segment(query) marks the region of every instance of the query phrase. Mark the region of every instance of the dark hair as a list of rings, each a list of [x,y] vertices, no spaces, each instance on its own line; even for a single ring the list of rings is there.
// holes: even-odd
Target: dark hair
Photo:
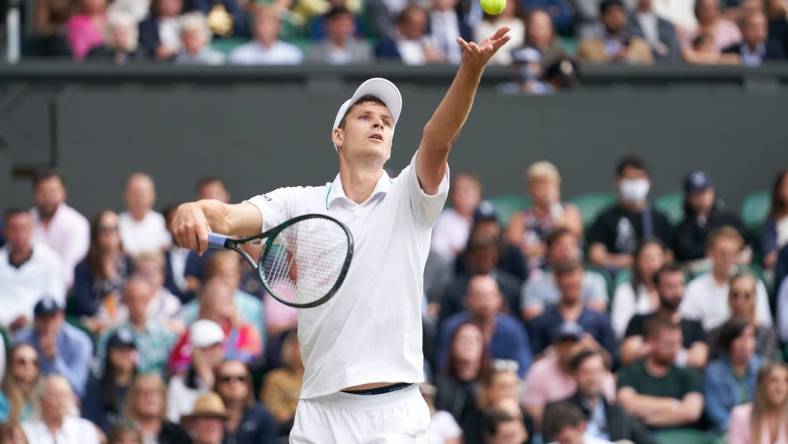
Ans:
[[[3,214],[3,219],[5,224],[7,225],[11,218],[19,215],[24,214],[29,215],[29,211],[20,207],[12,207],[5,210]]]
[[[617,164],[616,169],[616,177],[622,177],[623,173],[626,168],[631,168],[643,171],[649,174],[649,172],[646,166],[644,161],[639,157],[635,155],[628,155],[621,158]]]
[[[239,364],[244,368],[244,375],[246,380],[245,384],[247,387],[247,393],[245,403],[247,407],[252,407],[255,401],[254,396],[254,390],[251,371],[247,365],[242,361],[238,359],[225,359],[214,372],[218,383],[221,377],[223,369],[228,363]],[[213,389],[220,395],[218,388]]]
[[[581,262],[577,260],[570,259],[557,262],[557,263],[552,266],[552,270],[556,278],[558,278],[564,275],[583,269],[583,266]]]
[[[668,273],[684,273],[683,269],[679,264],[675,263],[671,263],[663,266],[655,273],[654,278],[654,282],[657,287],[659,285],[663,274]]]
[[[424,13],[426,16],[427,12],[423,7],[414,4],[410,4],[405,7],[401,11],[396,18],[395,23],[398,25],[408,20],[409,15],[414,11],[418,11]]]
[[[337,6],[332,6],[323,16],[325,20],[332,20],[339,17],[344,16],[349,16],[353,17],[352,12],[348,8],[344,6],[339,5]]]
[[[655,316],[645,322],[644,331],[644,337],[647,339],[652,339],[659,335],[663,330],[676,331],[680,331],[680,325],[670,320],[657,316]]]
[[[614,7],[624,8],[623,2],[620,0],[603,0],[599,5],[599,11],[600,15],[604,15],[607,12]]]
[[[227,185],[225,181],[221,177],[217,176],[206,176],[199,179],[196,184],[195,191],[199,192],[202,188],[208,185],[213,183],[217,183],[221,184],[223,188],[227,189]]]
[[[543,431],[545,435],[550,436],[558,435],[561,431],[568,427],[573,428],[577,427],[586,420],[581,410],[576,406],[568,402],[561,402],[546,411],[543,424]]]
[[[696,0],[695,3],[693,10],[694,15],[697,19],[699,13],[700,7],[702,0]],[[718,8],[719,8],[720,4],[720,0],[710,0],[717,4]]]
[[[483,431],[485,436],[496,436],[501,425],[513,421],[518,421],[519,419],[503,409],[495,408],[484,411],[483,415]]]
[[[122,438],[129,434],[133,434],[136,440],[141,444],[144,442],[143,437],[138,427],[135,423],[128,421],[123,421],[123,422],[113,425],[108,434],[108,444],[120,443]]]
[[[98,238],[100,234],[100,223],[105,214],[112,213],[114,214],[114,211],[109,209],[105,209],[98,212],[90,221],[90,244],[88,252],[86,256],[86,260],[92,275],[102,278],[106,278],[101,262],[101,253]],[[122,240],[118,240],[121,242],[121,251],[122,249]]]
[[[457,372],[457,361],[453,353],[453,347],[459,335],[459,333],[465,326],[472,326],[481,332],[482,330],[477,323],[466,321],[455,328],[450,337],[448,343],[448,364],[445,370],[445,374],[452,379],[459,380]],[[479,370],[475,379],[477,380],[484,374],[489,371],[490,363],[490,357],[487,345],[483,341]]]
[[[596,350],[587,349],[583,349],[575,354],[569,361],[569,367],[572,372],[576,372],[583,364],[587,360],[593,357],[597,356],[602,359],[603,365],[607,366],[604,355],[600,351]]]
[[[108,412],[112,412],[121,417],[123,405],[118,403],[117,392],[117,386],[114,379],[117,370],[113,365],[110,358],[110,350],[113,348],[107,347],[102,365],[99,383],[100,396],[102,403],[102,409]],[[139,368],[136,364],[132,374],[132,380],[137,376]]]
[[[546,239],[546,246],[548,250],[562,238],[565,236],[569,235],[576,239],[577,239],[576,235],[569,229],[565,227],[558,227],[550,232]]]
[[[646,277],[641,272],[638,266],[638,260],[641,253],[648,247],[654,245],[658,246],[664,254],[666,250],[665,246],[658,238],[652,238],[650,239],[645,239],[640,241],[637,246],[633,255],[634,259],[632,269],[631,285],[636,295],[638,294],[637,290],[638,286],[646,283]]]
[[[768,216],[771,218],[778,218],[788,214],[788,202],[781,201],[780,194],[780,190],[787,179],[788,181],[788,169],[785,169],[779,172],[773,184],[771,194],[771,202]]]
[[[355,102],[349,107],[345,113],[339,123],[338,128],[343,128],[346,122],[346,118],[349,113],[357,106],[361,104],[370,102],[378,104],[383,106],[387,106],[381,99],[375,96],[371,95],[364,95]]]
[[[753,327],[753,324],[746,320],[737,318],[731,318],[721,326],[718,340],[718,344],[721,350],[730,353],[733,341],[740,337],[748,327]]]
[[[42,182],[53,178],[57,178],[63,185],[64,181],[61,175],[54,170],[48,169],[37,171],[34,177],[33,182],[34,188],[37,188]]]
[[[699,33],[692,41],[692,48],[697,50],[697,48],[701,45],[710,41],[713,42],[713,37],[711,34],[707,33]]]

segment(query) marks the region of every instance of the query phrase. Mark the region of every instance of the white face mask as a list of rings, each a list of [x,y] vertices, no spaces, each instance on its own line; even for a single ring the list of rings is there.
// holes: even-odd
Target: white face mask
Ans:
[[[637,203],[645,200],[650,189],[650,183],[648,179],[621,179],[619,187],[619,192],[622,200],[628,203]]]

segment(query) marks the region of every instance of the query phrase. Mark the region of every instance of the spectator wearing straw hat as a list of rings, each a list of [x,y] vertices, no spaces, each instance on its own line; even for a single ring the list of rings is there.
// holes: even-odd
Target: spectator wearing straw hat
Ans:
[[[194,402],[191,413],[182,417],[181,420],[192,439],[193,444],[221,444],[224,439],[224,427],[228,417],[225,406],[220,396],[213,392],[208,392],[199,396]]]

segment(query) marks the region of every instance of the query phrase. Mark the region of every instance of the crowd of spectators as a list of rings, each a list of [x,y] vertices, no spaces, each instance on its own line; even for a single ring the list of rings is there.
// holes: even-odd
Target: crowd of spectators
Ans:
[[[326,64],[365,64],[375,61],[394,61],[410,65],[437,63],[459,64],[461,52],[455,38],[483,40],[502,26],[509,26],[511,39],[492,59],[493,64],[511,66],[515,84],[506,89],[541,94],[571,83],[578,73],[576,62],[648,65],[666,63],[761,65],[764,61],[784,60],[788,51],[788,6],[784,0],[510,0],[501,14],[494,17],[483,12],[476,0],[108,0],[26,0],[24,5],[23,55],[34,57],[62,56],[74,59],[122,64],[146,61],[182,64],[291,65],[303,63]]]
[[[692,171],[682,185],[684,218],[678,222],[663,214],[650,199],[652,176],[641,158],[626,156],[614,170],[617,200],[588,218],[587,210],[561,198],[559,169],[545,160],[529,166],[524,174],[529,204],[503,220],[494,204],[484,198],[480,179],[466,172],[454,175],[449,204],[436,223],[425,271],[423,315],[426,382],[420,387],[432,415],[429,443],[601,443],[625,440],[640,443],[705,442],[726,436],[732,444],[788,442],[788,278],[788,170],[780,171],[773,184],[769,214],[755,230],[726,208],[707,173]],[[233,252],[213,251],[201,256],[173,245],[168,228],[174,207],[157,212],[154,180],[141,171],[125,180],[122,212],[104,209],[89,220],[67,204],[66,180],[54,171],[43,171],[35,177],[32,208],[7,209],[3,214],[0,256],[0,380],[0,443],[270,443],[286,437],[292,425],[303,374],[295,310],[278,303],[261,289],[253,271]],[[221,178],[209,177],[198,182],[195,198],[230,201],[230,194]]]

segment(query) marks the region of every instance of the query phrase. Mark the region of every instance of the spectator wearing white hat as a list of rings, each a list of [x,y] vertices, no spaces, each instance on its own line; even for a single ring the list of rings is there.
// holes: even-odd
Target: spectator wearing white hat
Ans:
[[[194,403],[200,395],[213,390],[215,379],[215,371],[223,361],[225,335],[221,327],[214,322],[206,319],[201,319],[193,323],[189,331],[189,347],[191,348],[192,362],[185,372],[175,375],[170,381],[167,393],[168,402],[167,407],[167,419],[177,423],[183,415],[191,412]]]

